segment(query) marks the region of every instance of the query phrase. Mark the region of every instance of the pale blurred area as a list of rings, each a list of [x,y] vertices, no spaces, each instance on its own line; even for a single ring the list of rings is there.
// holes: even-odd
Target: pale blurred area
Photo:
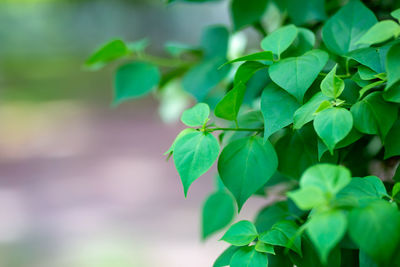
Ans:
[[[81,67],[86,57],[100,44],[118,36],[130,42],[147,36],[151,41],[151,51],[162,55],[162,44],[169,40],[197,44],[204,24],[229,23],[225,1],[203,5],[178,3],[167,7],[160,0],[102,0],[81,1],[41,0],[0,0],[0,267],[110,267],[153,266],[158,267],[209,266],[227,245],[217,241],[219,234],[205,243],[200,241],[200,213],[202,202],[213,186],[213,174],[206,175],[193,184],[188,199],[184,199],[181,184],[172,162],[166,162],[162,153],[167,149],[182,126],[179,122],[164,124],[158,113],[158,103],[152,97],[124,104],[116,108],[110,108],[112,76],[115,65],[98,72],[84,72]],[[248,206],[259,206],[259,199],[249,201]],[[241,217],[253,218],[254,213],[251,209]]]

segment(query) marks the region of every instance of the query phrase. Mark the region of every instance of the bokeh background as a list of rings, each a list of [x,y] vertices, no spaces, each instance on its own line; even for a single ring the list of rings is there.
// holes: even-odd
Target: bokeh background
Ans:
[[[182,185],[171,161],[167,163],[163,154],[183,126],[177,121],[163,122],[159,116],[158,103],[152,96],[111,108],[114,64],[98,72],[89,72],[82,69],[83,62],[99,45],[117,36],[129,42],[146,37],[151,41],[150,52],[163,55],[163,42],[172,40],[197,45],[203,26],[219,23],[230,24],[225,1],[201,5],[180,3],[167,6],[160,0],[75,0],[0,0],[0,267],[130,267],[135,266],[148,267],[209,266],[227,245],[217,241],[220,234],[203,243],[200,239],[200,213],[203,200],[213,187],[212,172],[196,182],[192,187],[188,199],[183,198]],[[252,199],[241,218],[252,218],[256,209],[265,201]]]

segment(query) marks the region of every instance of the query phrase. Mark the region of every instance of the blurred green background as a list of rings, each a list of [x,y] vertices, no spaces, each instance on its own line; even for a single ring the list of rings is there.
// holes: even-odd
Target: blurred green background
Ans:
[[[212,24],[230,24],[225,1],[203,5],[178,3],[167,6],[160,0],[80,0],[1,0],[0,5],[0,211],[0,266],[68,267],[189,266],[209,266],[226,245],[216,242],[218,236],[205,243],[201,244],[199,223],[201,202],[212,187],[212,174],[197,182],[188,199],[184,199],[180,181],[171,161],[167,163],[162,155],[182,126],[177,122],[166,124],[162,122],[158,113],[156,100],[150,96],[142,100],[126,103],[116,108],[110,108],[112,97],[112,80],[115,64],[97,72],[83,71],[82,66],[87,56],[105,41],[118,37],[130,42],[146,37],[151,41],[150,52],[163,55],[163,43],[168,40],[197,44],[203,27]],[[241,217],[250,216],[253,211],[248,209]],[[250,206],[257,210],[257,198]]]

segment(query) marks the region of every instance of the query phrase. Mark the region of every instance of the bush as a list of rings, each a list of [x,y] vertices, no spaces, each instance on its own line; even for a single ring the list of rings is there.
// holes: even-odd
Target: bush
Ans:
[[[115,103],[141,97],[153,92],[160,94],[171,84],[184,90],[200,102],[182,114],[181,121],[189,127],[180,133],[166,154],[172,157],[182,181],[185,197],[192,183],[218,162],[218,174],[215,191],[207,197],[203,208],[202,237],[206,238],[229,225],[248,199],[254,195],[264,196],[268,193],[276,193],[276,184],[284,188],[284,200],[268,205],[260,211],[254,221],[239,221],[229,227],[221,239],[232,245],[215,261],[214,266],[400,266],[400,169],[395,170],[400,154],[400,125],[399,114],[400,92],[400,10],[390,1],[334,1],[312,0],[304,1],[232,0],[230,6],[234,36],[225,26],[215,26],[205,29],[201,43],[197,47],[179,43],[168,43],[166,47],[171,57],[161,58],[146,53],[147,40],[128,43],[118,40],[107,43],[89,58],[86,65],[92,68],[98,68],[112,61],[127,57],[134,59],[118,68],[115,77]],[[262,35],[261,52],[244,54],[240,50],[233,51],[229,45],[244,28],[252,28]],[[208,2],[204,0],[186,0],[190,2]],[[233,59],[227,55],[242,53]]]

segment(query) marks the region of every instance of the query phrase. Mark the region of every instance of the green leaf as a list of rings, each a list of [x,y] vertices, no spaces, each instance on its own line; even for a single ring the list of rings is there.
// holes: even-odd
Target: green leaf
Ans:
[[[279,58],[280,58],[281,53],[283,53],[293,42],[296,38],[298,33],[296,26],[292,25],[288,25],[280,28],[270,34],[261,41],[261,48],[266,51],[270,51]]]
[[[143,52],[149,44],[149,40],[146,38],[145,38],[132,42],[127,43],[126,45],[130,52],[134,52],[135,53],[139,52]]]
[[[391,16],[395,18],[400,22],[400,8],[398,9],[394,10],[396,11],[391,12]]]
[[[235,85],[241,82],[243,83],[247,83],[250,79],[257,71],[267,67],[267,65],[261,63],[256,61],[248,61],[240,65],[235,74],[234,81]]]
[[[181,117],[181,121],[186,125],[190,127],[195,127],[204,125],[208,120],[209,115],[210,113],[210,109],[208,105],[204,103],[199,103],[194,106],[184,111]]]
[[[355,177],[351,179],[350,183],[345,187],[337,194],[337,198],[340,203],[348,203],[352,204],[353,203],[357,206],[363,207],[367,205],[372,201],[379,199],[387,195],[386,190],[382,182],[379,178],[372,176],[367,176],[369,177],[361,178]]]
[[[337,149],[338,149],[346,147],[352,144],[360,139],[363,135],[359,132],[353,127],[349,134],[334,147]],[[319,139],[318,142],[318,149],[319,159],[321,160],[322,157],[325,152],[329,150],[328,149],[326,145]]]
[[[292,221],[284,220],[285,221],[280,221],[274,224],[271,229],[265,232],[260,234],[259,240],[267,244],[278,246],[286,247],[291,249],[300,255],[301,255],[301,239],[300,235],[295,236],[297,235],[298,227],[296,223]]]
[[[286,3],[288,14],[294,24],[299,25],[303,25],[307,23],[314,22],[323,21],[326,17],[324,4],[325,0],[311,0],[305,1],[291,0],[287,0]]]
[[[223,191],[219,191],[210,195],[205,202],[203,207],[202,214],[202,236],[204,239],[212,234],[228,225],[232,220],[235,214],[235,206],[234,201],[230,194]]]
[[[322,263],[327,263],[329,253],[339,242],[345,234],[347,226],[347,222],[346,217],[342,211],[335,210],[337,211],[331,211],[320,213],[314,213],[311,218],[306,225],[306,231],[310,238],[312,242],[316,248]]]
[[[221,239],[222,240],[236,246],[243,246],[247,245],[255,239],[258,235],[256,228],[252,222],[244,220],[236,223],[231,226]]]
[[[305,124],[313,120],[316,114],[315,114],[317,110],[323,102],[330,100],[331,98],[328,97],[321,92],[318,92],[306,103],[297,110],[296,111],[293,118],[294,122],[294,129],[298,129],[302,128]]]
[[[139,62],[134,62],[132,63],[126,64],[118,68],[115,76],[114,87],[115,92],[114,101],[115,104],[118,104],[127,100],[141,97],[147,94],[159,83],[160,79],[160,73],[157,67],[153,65],[147,63]]]
[[[295,112],[300,106],[296,99],[284,90],[278,86],[271,82],[264,90],[261,97],[261,109],[264,119],[264,138],[266,141],[268,137],[277,131],[290,124],[293,122],[293,116]]]
[[[371,203],[366,207],[352,210],[349,215],[349,234],[352,239],[360,248],[363,251],[374,260],[379,263],[383,263],[387,262],[394,252],[396,254],[396,247],[400,239],[400,231],[397,230],[400,228],[400,213],[395,206],[383,200],[378,200]]]
[[[213,267],[219,267],[228,266],[230,263],[232,256],[242,247],[234,246],[230,246],[217,258],[213,265]]]
[[[299,56],[309,51],[314,48],[315,42],[315,34],[311,31],[309,29],[305,28],[298,27],[298,33],[296,38],[289,48],[282,54],[282,57],[297,56]]]
[[[387,159],[394,156],[400,156],[400,120],[397,120],[396,122],[390,130],[387,135],[385,139],[385,146],[384,144],[385,149],[385,153],[384,158]]]
[[[241,57],[235,59],[227,62],[223,64],[220,68],[224,67],[223,66],[237,62],[246,61],[273,61],[273,55],[271,51],[261,51],[263,52],[259,52],[251,54]]]
[[[199,177],[209,170],[217,158],[219,153],[219,146],[218,142],[214,136],[208,133],[198,132],[194,132],[186,135],[181,138],[176,142],[173,155],[175,166],[181,178],[185,196],[187,196],[187,192],[191,184]]]
[[[239,211],[247,199],[268,181],[271,176],[275,173],[278,163],[275,151],[272,145],[268,141],[264,143],[261,137],[253,136],[236,140],[230,143],[223,149],[218,162],[218,171],[222,180],[227,188],[232,192],[238,204]]]
[[[383,100],[381,92],[373,92],[352,106],[351,111],[354,121],[354,125],[356,129],[362,133],[369,134],[377,134],[384,140],[391,127],[392,127],[397,118],[397,112],[398,108],[395,104],[389,103]]]
[[[334,150],[336,145],[348,135],[353,127],[353,118],[351,112],[346,109],[337,107],[333,107],[324,110],[318,113],[314,121],[314,127],[318,135],[327,146],[332,155]]]
[[[230,267],[255,267],[268,266],[268,258],[266,254],[264,253],[257,252],[254,246],[249,246],[247,247],[243,247],[238,250],[233,256],[230,263]]]
[[[388,50],[386,58],[386,68],[388,81],[386,86],[385,91],[389,90],[392,86],[396,86],[398,91],[400,86],[399,80],[400,82],[400,63],[399,65],[400,57],[400,43],[394,45]]]
[[[366,46],[361,44],[357,43],[361,36],[367,32],[377,21],[375,15],[363,4],[359,1],[349,1],[348,4],[343,7],[326,22],[322,30],[322,38],[327,48],[336,54],[341,55],[345,54],[349,52]]]
[[[188,134],[194,132],[196,132],[196,130],[192,128],[187,128],[183,130],[176,136],[176,137],[171,146],[164,154],[165,155],[172,153],[174,149],[176,143],[179,139]]]
[[[377,73],[376,72],[365,66],[362,65],[358,67],[358,72],[361,79],[366,80],[372,80],[378,78],[376,77]]]
[[[282,202],[277,202],[270,206],[268,206],[261,210],[258,214],[255,220],[255,225],[259,233],[260,232],[264,232],[268,230],[277,222],[285,219],[290,216],[288,209],[288,206],[286,201],[280,201]]]
[[[271,245],[264,243],[260,241],[258,241],[255,246],[255,250],[259,252],[272,254],[275,255],[274,247]]]
[[[336,73],[337,63],[334,68],[328,73],[326,77],[322,80],[321,85],[321,89],[322,93],[329,97],[333,98],[337,99],[336,98],[340,96],[343,91],[345,86],[344,81],[337,76]]]
[[[234,88],[227,93],[224,97],[217,105],[214,112],[216,117],[222,118],[228,120],[235,121],[239,112],[241,106],[243,102],[244,97],[246,90],[246,86],[242,83],[238,83]]]
[[[400,191],[400,184],[398,181],[393,187],[391,196],[393,197],[391,198],[395,198],[396,196]]]
[[[286,176],[291,177],[298,180],[303,172],[309,167],[314,164],[318,163],[317,136],[314,131],[312,125],[307,125],[301,129],[293,132],[290,132],[278,141],[275,146],[278,155],[279,161],[279,171]]]
[[[325,65],[328,59],[328,54],[321,50],[312,50],[299,57],[288,58],[273,64],[269,69],[269,73],[272,80],[281,87],[294,96],[301,103],[303,102],[303,98],[305,93],[317,77],[319,73]]]
[[[331,101],[326,100],[322,102],[315,112],[315,116],[316,115],[320,112],[329,108],[333,107]]]
[[[350,183],[351,177],[350,171],[346,167],[329,164],[318,164],[311,167],[306,170],[301,178],[300,183],[300,188],[315,187],[321,189],[325,193],[330,195],[334,195],[337,193],[349,183]]]
[[[388,40],[400,34],[400,25],[397,23],[391,20],[384,20],[379,22],[374,25],[359,39],[357,43],[360,44],[364,44],[371,45],[383,42]]]
[[[347,56],[368,67],[375,71],[375,72],[380,73],[386,72],[385,65],[387,52],[390,47],[389,45],[378,48],[376,47],[371,47],[354,50],[346,55]]]
[[[230,7],[231,15],[233,23],[234,29],[236,31],[260,21],[267,7],[268,0],[233,0]]]
[[[205,60],[218,58],[225,59],[228,52],[228,45],[230,36],[228,29],[224,26],[216,25],[218,26],[210,26],[206,28],[202,34],[201,39],[201,47],[203,48]]]
[[[101,68],[108,63],[112,61],[123,57],[129,54],[130,52],[128,48],[125,43],[121,40],[117,39],[118,40],[113,40],[105,44],[95,52],[86,60],[85,65],[88,68],[96,70]]]
[[[200,52],[198,47],[182,43],[176,42],[172,42],[170,41],[165,43],[165,50],[171,55],[175,57],[179,57],[184,54],[186,53],[193,52]]]
[[[298,207],[302,210],[309,210],[315,207],[322,206],[320,205],[325,205],[327,202],[326,198],[323,191],[320,188],[311,186],[309,187],[303,188],[293,191],[287,193],[287,195],[296,205]]]

